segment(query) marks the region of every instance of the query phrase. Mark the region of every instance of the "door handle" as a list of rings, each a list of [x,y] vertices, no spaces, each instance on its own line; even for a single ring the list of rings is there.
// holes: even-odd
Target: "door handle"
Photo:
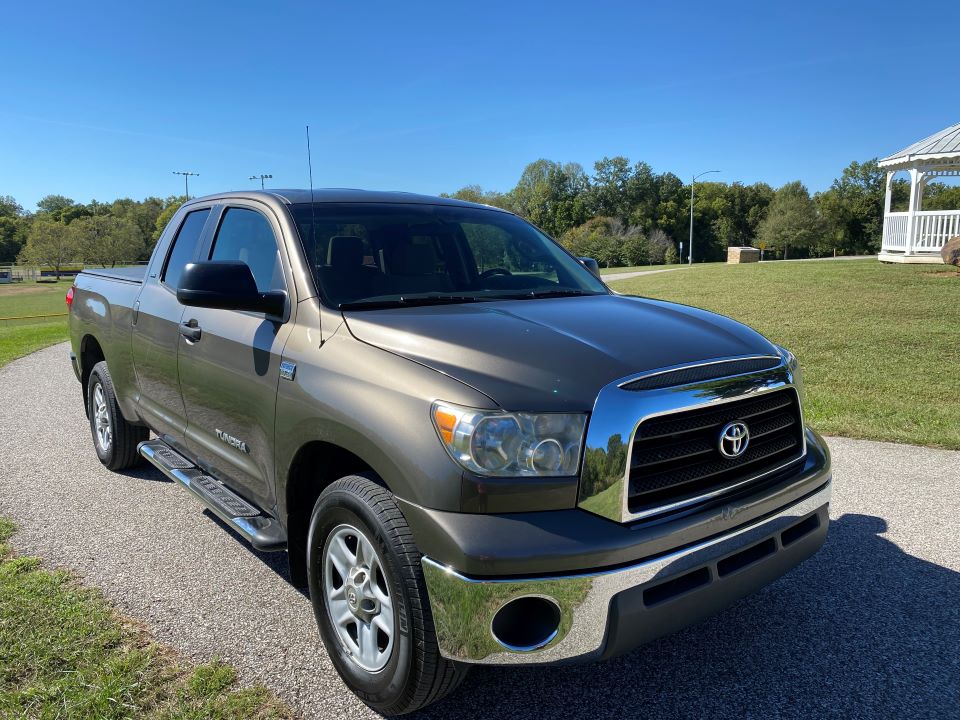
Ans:
[[[191,319],[180,324],[179,329],[180,334],[190,341],[196,342],[200,340],[202,335],[202,332],[196,319]]]

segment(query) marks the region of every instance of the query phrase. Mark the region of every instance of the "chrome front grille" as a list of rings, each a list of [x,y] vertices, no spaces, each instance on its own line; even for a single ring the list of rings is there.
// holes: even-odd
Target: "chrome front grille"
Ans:
[[[802,421],[796,392],[791,387],[757,397],[750,397],[703,408],[647,419],[637,427],[632,448],[629,471],[628,510],[631,515],[646,514],[685,499],[711,493],[755,476],[764,474],[800,458],[803,453]],[[721,430],[728,422],[741,421],[749,428],[749,441],[743,454],[736,458],[723,457],[719,448]]]
[[[650,518],[716,500],[783,469],[805,457],[806,438],[798,390],[798,379],[780,356],[740,356],[669,368],[625,378],[604,387],[598,395],[588,424],[579,489],[579,507],[621,523]],[[742,454],[730,458],[720,451],[720,436],[730,423],[747,425],[751,438]],[[716,377],[722,367],[728,374]]]

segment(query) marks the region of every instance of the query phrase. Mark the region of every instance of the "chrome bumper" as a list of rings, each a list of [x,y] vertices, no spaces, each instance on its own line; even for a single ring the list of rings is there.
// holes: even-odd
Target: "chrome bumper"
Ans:
[[[543,664],[598,658],[615,645],[623,651],[623,638],[608,637],[615,597],[630,590],[631,602],[642,606],[629,612],[630,619],[612,623],[643,642],[687,625],[772,581],[818,549],[825,533],[831,488],[829,481],[821,489],[776,514],[723,535],[632,566],[612,570],[555,577],[524,579],[479,579],[467,577],[426,557],[421,560],[442,656],[463,662],[487,664]],[[559,623],[538,642],[520,648],[494,637],[494,616],[512,600],[531,597],[545,599],[559,609]]]

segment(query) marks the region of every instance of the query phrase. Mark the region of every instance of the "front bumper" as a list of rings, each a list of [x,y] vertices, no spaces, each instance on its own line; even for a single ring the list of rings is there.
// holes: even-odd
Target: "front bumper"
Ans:
[[[470,578],[425,556],[422,563],[441,652],[447,658],[465,662],[489,664],[547,664],[575,660],[584,661],[615,655],[695,622],[714,613],[776,579],[819,549],[826,537],[831,486],[829,481],[802,499],[762,519],[686,547],[627,566],[598,572],[525,579]],[[497,639],[493,633],[494,619],[502,608],[518,598],[540,598],[559,609],[557,627],[537,642],[521,647]]]

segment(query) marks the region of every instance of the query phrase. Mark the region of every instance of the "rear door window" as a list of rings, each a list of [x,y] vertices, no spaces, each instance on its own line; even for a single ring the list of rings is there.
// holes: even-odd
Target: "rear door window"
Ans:
[[[177,289],[180,278],[186,265],[195,260],[198,246],[201,238],[203,229],[210,212],[209,208],[189,212],[180,226],[168,256],[161,280],[173,289]]]

